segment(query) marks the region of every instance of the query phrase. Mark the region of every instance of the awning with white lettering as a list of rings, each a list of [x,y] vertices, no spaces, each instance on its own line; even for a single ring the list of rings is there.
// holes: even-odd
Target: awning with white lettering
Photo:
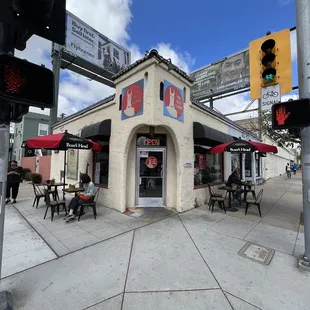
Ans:
[[[90,149],[98,151],[102,149],[101,145],[100,145],[90,140],[88,140],[78,136],[76,136],[65,131],[64,133],[55,134],[37,137],[28,139],[28,140],[23,142],[22,145],[23,148],[32,149],[39,149],[58,150],[79,149],[90,150]]]
[[[212,147],[209,151],[209,153],[214,153],[212,154],[219,153],[227,152],[236,153],[251,153],[255,151],[257,151],[263,153],[277,153],[278,151],[276,146],[266,144],[258,142],[242,140],[238,139],[230,142],[225,143]]]

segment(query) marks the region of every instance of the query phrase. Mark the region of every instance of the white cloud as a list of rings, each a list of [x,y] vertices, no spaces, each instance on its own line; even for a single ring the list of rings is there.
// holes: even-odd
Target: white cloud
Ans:
[[[177,50],[173,50],[170,44],[168,43],[163,43],[163,42],[158,44],[158,45],[154,48],[158,50],[159,54],[165,58],[169,58],[172,60],[173,64],[188,73],[190,72],[190,68],[193,66],[195,62],[195,58],[194,58],[187,52],[178,52]]]

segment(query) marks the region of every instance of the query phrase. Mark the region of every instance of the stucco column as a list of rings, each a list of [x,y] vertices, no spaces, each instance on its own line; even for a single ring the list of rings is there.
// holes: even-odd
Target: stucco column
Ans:
[[[256,164],[255,157],[255,153],[254,151],[251,155],[251,168],[252,172],[251,170],[252,180],[255,184],[256,182]]]
[[[108,196],[107,203],[109,207],[114,208],[120,212],[124,212],[126,208],[126,196],[127,192],[126,190],[127,186],[126,185],[127,171],[126,166],[128,153],[127,146],[128,135],[117,135],[117,137],[111,137],[110,142],[109,173]],[[115,129],[115,135],[117,132]]]
[[[178,142],[179,148],[179,155],[177,159],[177,200],[176,198],[177,203],[176,208],[178,212],[183,212],[193,208],[194,204],[193,187],[194,189],[194,169],[193,146],[193,140],[187,139],[181,140],[181,138]],[[185,164],[192,164],[188,165]]]
[[[231,153],[229,152],[224,152],[224,181],[227,181],[231,173],[231,168],[232,170],[231,163]]]
[[[241,169],[242,173],[241,178],[243,180],[245,180],[245,160],[246,154],[243,153],[242,156],[241,165]]]

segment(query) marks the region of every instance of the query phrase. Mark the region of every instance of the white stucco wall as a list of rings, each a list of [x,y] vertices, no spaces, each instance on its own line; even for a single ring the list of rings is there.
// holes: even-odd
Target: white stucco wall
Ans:
[[[116,81],[116,95],[114,101],[95,108],[81,115],[57,125],[54,129],[54,133],[67,131],[77,135],[85,126],[108,119],[112,119],[111,128],[109,167],[109,180],[108,189],[101,189],[99,203],[121,211],[135,207],[136,201],[136,133],[149,133],[149,126],[155,126],[155,134],[167,134],[166,201],[166,207],[175,209],[180,212],[193,208],[196,199],[199,204],[204,204],[208,197],[208,192],[207,188],[194,189],[193,126],[194,121],[223,132],[235,136],[243,131],[233,126],[190,103],[190,82],[183,78],[174,71],[167,71],[167,67],[163,64],[159,64],[155,59],[149,59],[120,77]],[[185,91],[184,114],[184,123],[163,115],[163,103],[159,97],[160,83],[165,80]],[[144,78],[144,101],[143,114],[121,121],[121,112],[119,108],[119,100],[122,89],[136,82]],[[81,151],[79,153],[79,166],[78,171],[85,172],[87,163],[89,163],[89,174],[92,175],[93,165],[92,151]],[[58,180],[60,175],[60,170],[63,170],[63,152],[52,155],[51,176]],[[225,152],[224,171],[224,178],[226,181],[231,171],[230,164],[230,154]],[[272,162],[277,162],[278,167],[282,167],[282,155],[274,157],[270,157]],[[270,175],[274,176],[273,168],[268,168],[269,164],[263,168]],[[184,163],[192,163],[192,168],[184,167]],[[78,180],[68,180],[68,184],[75,184]],[[283,160],[287,160],[284,153]],[[254,137],[249,137],[254,141]]]
[[[285,167],[289,162],[290,164],[290,160],[296,161],[295,155],[292,149],[287,148],[277,147],[279,153],[275,154],[267,154],[267,157],[262,159],[262,170],[264,179],[269,179],[280,175],[285,173]],[[269,138],[265,136],[262,141],[267,144],[276,145],[274,141]]]

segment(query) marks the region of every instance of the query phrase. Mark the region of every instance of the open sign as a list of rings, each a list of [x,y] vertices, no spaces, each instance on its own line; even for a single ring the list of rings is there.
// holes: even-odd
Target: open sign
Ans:
[[[159,146],[160,144],[160,140],[158,139],[147,139],[144,141],[144,145],[151,146]]]

